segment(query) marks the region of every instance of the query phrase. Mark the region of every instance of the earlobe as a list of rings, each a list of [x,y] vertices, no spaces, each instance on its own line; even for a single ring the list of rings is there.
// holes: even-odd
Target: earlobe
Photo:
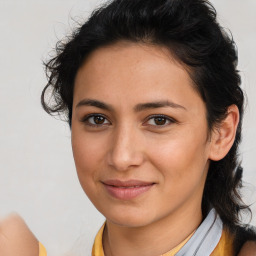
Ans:
[[[225,157],[231,148],[234,142],[236,134],[237,127],[239,122],[239,111],[237,106],[235,105],[230,105],[227,111],[227,115],[223,121],[219,124],[217,126],[213,131],[211,137],[211,145],[209,159],[213,160],[214,161],[218,161]]]

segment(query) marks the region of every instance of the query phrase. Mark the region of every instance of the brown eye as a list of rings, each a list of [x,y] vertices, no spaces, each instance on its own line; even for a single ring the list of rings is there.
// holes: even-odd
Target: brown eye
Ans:
[[[148,118],[147,124],[151,126],[158,126],[163,127],[171,124],[176,122],[175,120],[167,116],[163,115],[155,115]]]
[[[91,114],[93,115],[90,115],[84,118],[84,119],[81,121],[87,125],[92,126],[102,126],[110,124],[110,123],[104,116],[95,114]]]
[[[155,117],[154,120],[155,124],[158,125],[164,125],[166,122],[167,121],[166,118],[162,117]]]
[[[93,119],[95,124],[103,124],[105,120],[105,118],[101,116],[94,116]]]

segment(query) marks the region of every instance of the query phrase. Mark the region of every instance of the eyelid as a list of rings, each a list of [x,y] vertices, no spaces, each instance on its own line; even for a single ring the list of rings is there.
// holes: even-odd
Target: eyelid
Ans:
[[[93,113],[89,114],[83,117],[83,119],[82,117],[80,121],[86,125],[94,127],[99,127],[106,126],[106,124],[92,124],[88,122],[88,120],[89,118],[98,116],[103,117],[106,121],[107,119],[108,123],[107,125],[111,124],[111,123],[107,117],[105,115],[97,113]]]
[[[165,127],[171,124],[176,123],[178,122],[175,119],[165,115],[161,114],[155,114],[153,115],[152,115],[146,118],[146,119],[143,123],[143,124],[147,122],[153,118],[161,117],[166,119],[166,120],[170,122],[169,124],[159,125],[147,125],[149,126],[153,126],[159,128]]]

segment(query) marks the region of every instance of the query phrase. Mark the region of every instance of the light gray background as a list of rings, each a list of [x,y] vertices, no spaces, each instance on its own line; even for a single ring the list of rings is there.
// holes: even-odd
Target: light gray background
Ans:
[[[58,38],[62,38],[74,25],[72,19],[83,21],[100,1],[92,0],[39,0],[35,1],[15,0],[0,0],[0,126],[0,217],[14,211],[21,214],[35,234],[46,247],[50,256],[65,255],[70,251],[74,255],[89,255],[95,234],[105,219],[96,211],[84,194],[78,182],[72,156],[69,128],[65,123],[50,117],[43,111],[40,105],[40,93],[46,82],[41,61],[46,58],[48,53],[55,44]],[[255,99],[256,93],[256,0],[215,0],[214,3],[219,15],[220,24],[231,29],[239,50],[239,68],[241,72],[243,82],[242,86],[248,95],[248,103],[244,120],[243,141],[241,148],[241,156],[244,168],[244,180],[249,183],[244,191],[246,202],[256,201],[255,193],[256,181],[256,165],[255,161],[256,153],[256,103]],[[252,223],[256,226],[256,208],[254,204],[253,208],[254,216]]]

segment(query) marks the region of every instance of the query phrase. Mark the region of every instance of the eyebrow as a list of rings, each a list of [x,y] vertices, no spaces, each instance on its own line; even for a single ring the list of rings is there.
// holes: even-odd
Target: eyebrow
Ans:
[[[80,101],[76,106],[76,108],[83,106],[92,106],[102,109],[110,111],[113,111],[113,108],[109,105],[103,102],[97,100],[91,99],[84,99]]]
[[[134,108],[135,113],[136,112],[140,112],[147,109],[155,109],[157,108],[168,107],[181,109],[188,110],[183,106],[168,100],[163,100],[165,101],[160,101],[144,103],[137,104]],[[110,105],[100,101],[92,99],[82,99],[76,106],[76,108],[83,106],[92,106],[109,111],[114,111],[114,108]]]
[[[178,104],[171,101],[166,100],[164,101],[160,101],[145,103],[139,104],[134,107],[134,111],[137,112],[139,112],[148,109],[152,109],[164,107],[178,108],[186,110],[187,109],[183,106]]]

